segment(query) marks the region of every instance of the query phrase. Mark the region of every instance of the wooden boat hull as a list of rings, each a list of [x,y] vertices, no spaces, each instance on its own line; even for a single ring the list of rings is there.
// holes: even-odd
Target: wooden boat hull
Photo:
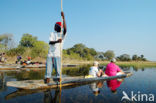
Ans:
[[[34,68],[38,68],[36,69],[40,68],[45,69],[46,67],[46,65],[45,64],[41,64],[37,65],[36,64],[32,65],[24,65],[26,66],[20,65],[15,64],[13,65],[3,65],[1,66],[0,64],[0,70],[15,70],[25,68],[33,69]],[[76,67],[79,65],[71,65],[67,64],[69,65],[63,65],[63,67]]]
[[[16,81],[11,81],[7,82],[6,86],[7,85],[8,86],[15,87],[21,89],[43,89],[52,88],[56,88],[60,86],[64,87],[66,86],[70,86],[80,84],[84,84],[91,83],[97,81],[112,80],[112,79],[123,78],[131,76],[132,74],[131,72],[127,72],[127,73],[120,75],[109,77],[102,77],[92,78],[76,77],[64,77],[62,80],[61,86],[59,82],[56,82],[51,79],[51,80],[49,84],[45,84],[44,81],[45,80],[32,80]]]

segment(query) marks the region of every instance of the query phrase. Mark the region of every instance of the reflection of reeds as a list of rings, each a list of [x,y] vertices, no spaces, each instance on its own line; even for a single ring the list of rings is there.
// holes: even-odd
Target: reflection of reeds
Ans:
[[[63,72],[62,73],[69,76],[83,76],[88,75],[89,69],[90,66],[88,65],[84,65],[86,66],[80,66],[77,68],[67,68],[69,67],[63,68]]]
[[[13,76],[18,80],[39,80],[44,78],[44,73],[45,75],[44,71],[31,71],[27,72],[25,71],[21,71],[19,72],[7,72],[7,76]]]
[[[7,72],[7,76],[13,76],[18,80],[36,80],[43,79],[45,74],[45,70],[39,70],[41,69],[37,70],[33,71],[34,70],[28,71],[12,72]],[[120,68],[121,68],[126,71],[130,69],[132,66],[133,68],[136,72],[139,68],[140,69],[144,70],[144,68],[156,67],[156,62],[117,62],[116,64],[120,66]],[[62,69],[62,73],[63,75],[72,76],[83,76],[88,75],[89,69],[91,65],[80,65],[76,67],[65,67]],[[100,66],[102,69],[105,64],[105,66],[109,63],[108,61],[102,62],[101,60],[100,65]],[[54,68],[52,75],[53,74],[54,77],[55,75],[55,70]],[[92,62],[89,63],[92,64]],[[105,67],[104,68],[105,70]]]

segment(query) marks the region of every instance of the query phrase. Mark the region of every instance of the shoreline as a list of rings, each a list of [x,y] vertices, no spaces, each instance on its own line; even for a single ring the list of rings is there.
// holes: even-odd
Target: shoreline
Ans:
[[[116,64],[120,66],[127,66],[142,67],[156,67],[156,62],[154,61],[117,61]],[[69,62],[68,60],[68,63],[65,59],[63,62],[63,64],[72,64],[85,65],[89,65],[93,64],[94,61],[89,61],[81,60],[83,61],[79,60],[81,61],[76,60],[72,60]],[[98,61],[100,65],[106,65],[111,62],[109,61]]]
[[[156,67],[156,62],[148,61],[132,61],[126,62],[124,61],[120,62],[122,61],[117,61],[116,64],[123,67],[125,66],[126,67],[134,67],[138,68],[149,67]],[[66,65],[68,68],[68,65],[74,66],[85,65],[93,65],[91,64],[95,61],[91,61],[79,60],[81,61],[76,60],[72,60],[68,61],[70,60],[66,61],[68,60],[63,60],[63,61],[62,65]],[[4,71],[6,66],[7,67],[6,70],[10,70],[12,66],[15,70],[17,64],[11,63],[0,63],[0,70],[2,70],[2,67]],[[109,63],[111,62],[108,61],[98,61],[100,65],[104,65],[105,66]],[[35,66],[35,68],[37,68],[37,64],[36,66],[35,65],[35,63],[33,66],[32,64],[32,69],[33,67],[34,66]],[[28,68],[30,66],[31,69],[31,65],[29,65],[28,64]],[[42,64],[42,66],[44,65],[45,67],[45,64]],[[10,69],[8,68],[9,66],[10,68]],[[40,68],[39,66],[38,68]]]

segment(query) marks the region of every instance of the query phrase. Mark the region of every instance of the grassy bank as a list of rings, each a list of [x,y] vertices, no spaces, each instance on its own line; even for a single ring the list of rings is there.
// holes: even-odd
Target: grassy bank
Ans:
[[[144,62],[140,61],[142,62],[138,61],[136,62],[132,61],[134,62],[118,62],[116,63],[120,66],[127,66],[140,67],[156,67],[156,62]]]
[[[131,66],[140,68],[143,67],[156,67],[156,62],[146,61],[136,61],[122,62],[118,61],[116,64],[120,66]],[[94,61],[81,60],[71,59],[63,59],[63,64],[69,64],[84,65],[88,65],[88,64],[92,65]],[[7,64],[11,64],[15,63],[16,59],[15,55],[14,57],[7,57],[8,59],[7,60]],[[31,61],[37,61],[45,63],[46,61],[46,59],[42,58],[36,58]],[[108,61],[100,61],[98,62],[102,65],[106,65],[110,62]],[[26,57],[22,58],[24,59],[28,58]]]
[[[134,61],[124,62],[118,61],[116,64],[120,66],[130,66],[138,68],[147,67],[156,67],[156,62],[146,61]],[[81,61],[75,60],[64,60],[64,64],[77,64],[81,65],[86,64],[93,64],[94,61],[85,61],[81,60],[83,61],[79,60]],[[98,62],[102,65],[106,65],[110,62],[108,61],[100,61]]]

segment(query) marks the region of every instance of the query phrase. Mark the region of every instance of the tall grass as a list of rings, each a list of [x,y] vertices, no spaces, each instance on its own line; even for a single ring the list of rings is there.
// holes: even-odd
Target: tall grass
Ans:
[[[130,66],[138,68],[147,67],[156,67],[156,62],[147,62],[137,61],[133,61],[131,62],[117,62],[116,64],[120,66]],[[102,63],[103,65],[107,65],[108,62],[104,62],[106,63]]]
[[[156,67],[156,62],[146,61],[135,61],[123,62],[119,61],[119,63],[117,60],[116,64],[120,66],[133,67],[139,68],[146,67]],[[76,64],[83,65],[88,64],[92,65],[94,61],[89,61],[81,60],[77,61],[79,60],[63,60],[63,63],[66,64]],[[105,66],[111,62],[108,61],[97,61],[101,64],[99,65],[105,65]]]

